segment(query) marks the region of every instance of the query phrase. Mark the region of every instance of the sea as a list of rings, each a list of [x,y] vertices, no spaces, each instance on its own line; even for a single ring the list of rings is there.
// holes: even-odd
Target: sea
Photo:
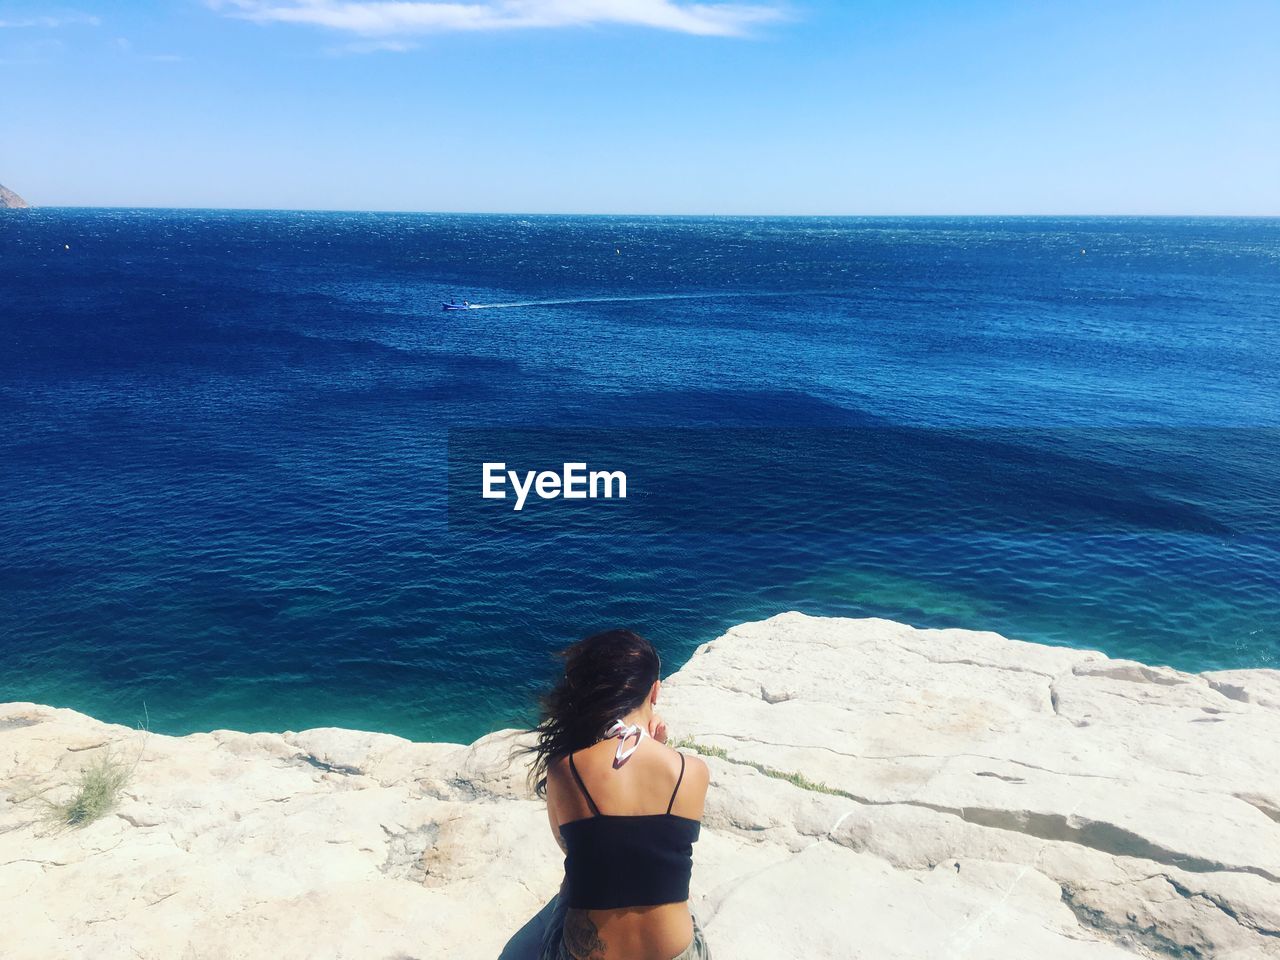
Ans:
[[[655,641],[668,673],[732,625],[789,610],[989,631],[1192,671],[1280,665],[1280,220],[1192,218],[684,218],[56,208],[5,212],[0,219],[0,698],[58,705],[162,733],[347,726],[426,740],[468,741],[500,727],[527,723],[566,643],[603,627],[631,626]],[[627,499],[484,498],[482,463],[556,472],[570,461],[627,473]]]

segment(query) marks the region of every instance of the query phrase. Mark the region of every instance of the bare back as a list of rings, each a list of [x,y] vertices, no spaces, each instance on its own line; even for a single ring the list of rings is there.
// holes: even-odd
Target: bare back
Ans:
[[[613,816],[643,816],[666,812],[693,820],[701,820],[709,777],[705,763],[697,757],[684,755],[682,778],[682,754],[646,737],[632,756],[615,769],[615,742],[604,741],[574,754],[574,765],[586,792],[578,786],[566,757],[548,769],[547,800],[551,829],[560,843],[560,825],[593,816],[591,800],[602,814]],[[576,960],[669,960],[686,949],[694,933],[687,901],[662,905],[604,910],[569,910],[565,920],[564,942]],[[618,863],[617,870],[627,871],[627,863]]]

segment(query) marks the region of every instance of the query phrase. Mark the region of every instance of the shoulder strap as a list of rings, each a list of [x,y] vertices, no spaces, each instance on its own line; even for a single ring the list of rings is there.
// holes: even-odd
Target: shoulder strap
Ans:
[[[585,798],[593,815],[600,815],[600,812],[585,785],[577,770],[572,753],[569,753],[569,765],[573,776]]]
[[[680,753],[681,763],[680,773],[670,799],[666,813],[670,815],[676,795],[681,785],[685,769],[685,757],[683,753]]]

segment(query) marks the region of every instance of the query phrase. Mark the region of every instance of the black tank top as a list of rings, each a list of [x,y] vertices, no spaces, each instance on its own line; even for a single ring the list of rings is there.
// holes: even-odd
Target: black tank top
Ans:
[[[681,753],[681,772],[664,814],[614,816],[601,814],[581,778],[570,753],[569,767],[591,810],[591,816],[562,824],[559,831],[565,843],[566,904],[569,908],[597,910],[656,905],[688,901],[692,861],[692,845],[699,838],[700,822],[670,812],[683,778],[685,758]]]

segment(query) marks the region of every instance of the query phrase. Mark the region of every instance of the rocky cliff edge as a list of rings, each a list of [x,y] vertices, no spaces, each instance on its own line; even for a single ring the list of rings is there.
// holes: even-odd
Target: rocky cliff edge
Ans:
[[[1280,954],[1280,670],[1249,670],[1194,674],[964,630],[923,630],[884,620],[821,619],[790,613],[735,628],[705,645],[665,685],[664,710],[683,749],[702,752],[713,771],[703,836],[695,852],[694,901],[715,956],[726,958],[1080,958],[1167,957],[1263,960]],[[524,767],[509,761],[512,733],[498,732],[469,745],[411,742],[391,735],[329,728],[280,733],[217,731],[176,738],[105,724],[70,710],[14,702],[0,706],[0,901],[8,905],[0,952],[8,960],[179,958],[493,958],[557,890],[561,857],[548,833],[544,805],[526,795]],[[132,770],[119,802],[106,816],[77,830],[50,826],[44,802],[71,794],[80,770],[107,754]]]

